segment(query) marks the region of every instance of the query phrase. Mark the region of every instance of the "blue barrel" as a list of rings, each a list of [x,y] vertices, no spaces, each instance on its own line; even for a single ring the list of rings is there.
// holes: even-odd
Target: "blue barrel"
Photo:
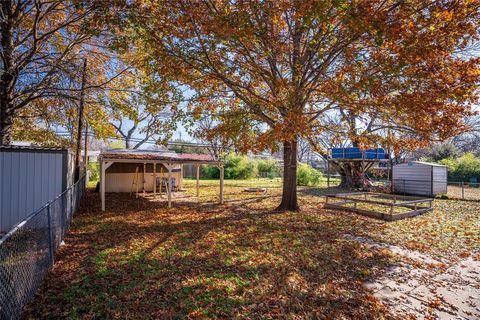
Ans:
[[[383,148],[368,149],[362,152],[360,148],[356,147],[349,147],[345,148],[331,148],[331,155],[333,159],[365,159],[369,160],[382,159],[388,159],[388,156]]]

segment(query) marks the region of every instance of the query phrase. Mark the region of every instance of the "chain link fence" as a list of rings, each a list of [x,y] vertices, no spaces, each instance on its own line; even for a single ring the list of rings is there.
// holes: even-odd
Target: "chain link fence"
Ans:
[[[17,225],[0,239],[0,319],[19,319],[25,306],[32,298],[38,288],[42,283],[47,272],[53,265],[55,253],[61,245],[65,234],[68,230],[74,213],[78,207],[81,198],[85,190],[85,175],[80,180],[46,205],[33,213]]]
[[[452,199],[473,200],[480,200],[480,183],[474,182],[448,182],[448,188],[447,196]]]
[[[411,194],[427,196],[435,195],[436,197],[454,199],[469,200],[480,201],[480,183],[474,182],[437,181],[414,179],[395,179],[390,181],[385,179],[371,179],[370,184],[366,189],[379,192],[392,193],[407,195]]]
[[[415,194],[429,196],[434,195],[437,197],[443,197],[451,199],[472,200],[476,200],[480,201],[480,183],[474,182],[435,181],[419,180],[408,180],[401,179],[392,181],[393,189],[392,191],[398,194]]]

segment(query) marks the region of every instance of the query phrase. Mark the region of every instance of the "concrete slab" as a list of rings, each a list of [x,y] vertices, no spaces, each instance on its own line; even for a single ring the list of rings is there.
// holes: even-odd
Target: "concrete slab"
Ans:
[[[404,317],[408,314],[412,314],[418,319],[480,319],[480,262],[470,257],[460,261],[445,269],[431,268],[422,269],[416,266],[445,263],[426,254],[387,244],[383,244],[367,238],[345,235],[346,239],[359,242],[369,247],[373,250],[387,249],[399,255],[406,257],[408,261],[416,261],[415,266],[407,263],[395,264],[390,265],[380,277],[364,284],[366,288],[373,291],[374,295],[383,303],[389,306],[393,313]]]

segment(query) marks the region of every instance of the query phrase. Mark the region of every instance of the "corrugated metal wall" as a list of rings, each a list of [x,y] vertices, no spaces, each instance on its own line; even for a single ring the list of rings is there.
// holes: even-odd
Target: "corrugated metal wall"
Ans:
[[[69,155],[67,151],[52,152],[54,151],[30,150],[0,149],[0,232],[6,232],[33,212],[55,198],[64,191],[69,183],[67,182]]]

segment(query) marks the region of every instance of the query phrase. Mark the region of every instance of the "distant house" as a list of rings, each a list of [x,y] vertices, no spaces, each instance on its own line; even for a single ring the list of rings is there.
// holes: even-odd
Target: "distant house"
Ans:
[[[73,155],[68,149],[34,147],[32,146],[20,146],[0,146],[0,232],[5,233],[36,210],[40,208],[50,201],[57,197],[73,183]]]
[[[101,151],[95,150],[89,150],[87,154],[88,156],[88,163],[93,163],[98,162],[98,158],[101,153]],[[84,156],[84,152],[82,149],[81,154],[81,158],[83,162]]]
[[[448,170],[446,166],[438,164],[418,161],[412,161],[395,165],[392,170],[392,176],[394,191],[398,193],[403,193],[412,195],[429,196],[434,196],[438,194],[443,194],[447,193],[447,176]]]

